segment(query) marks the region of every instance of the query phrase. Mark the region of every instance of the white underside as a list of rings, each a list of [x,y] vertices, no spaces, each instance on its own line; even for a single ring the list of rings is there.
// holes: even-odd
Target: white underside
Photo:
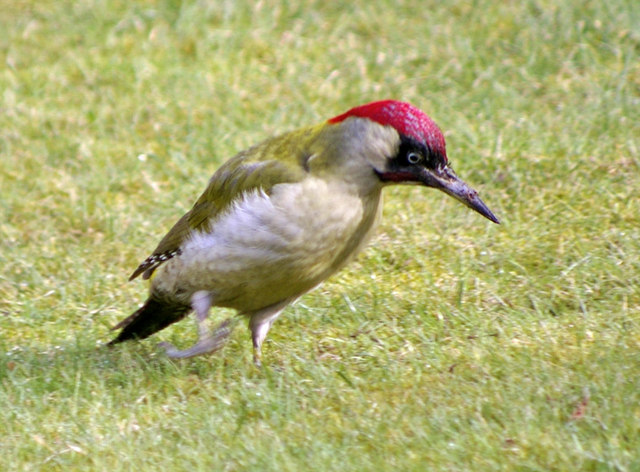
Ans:
[[[246,194],[226,212],[211,222],[209,230],[194,233],[181,248],[182,254],[163,265],[154,281],[157,288],[189,297],[198,290],[205,290],[211,294],[213,305],[226,306],[249,313],[281,301],[298,297],[315,286],[342,266],[353,253],[357,252],[370,234],[378,206],[379,192],[364,200],[343,182],[334,182],[308,177],[301,183],[276,185],[269,196],[261,191],[253,191]]]

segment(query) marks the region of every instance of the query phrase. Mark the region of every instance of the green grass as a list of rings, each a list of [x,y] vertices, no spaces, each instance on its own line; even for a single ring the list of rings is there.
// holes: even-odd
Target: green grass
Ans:
[[[0,470],[245,470],[640,471],[640,11],[633,0],[572,2],[408,1],[299,2],[55,1],[2,0],[0,12]],[[477,188],[504,224],[495,226],[440,193],[419,188],[394,188],[386,192],[385,219],[374,243],[350,267],[287,310],[271,332],[264,349],[265,368],[253,367],[248,332],[238,328],[228,346],[217,355],[178,362],[167,360],[154,346],[163,339],[188,347],[196,335],[191,319],[143,342],[106,350],[110,327],[133,310],[145,297],[146,285],[125,280],[174,221],[193,203],[218,165],[233,154],[271,134],[318,122],[364,102],[391,97],[409,101],[428,112],[446,132],[449,156],[459,174]]]

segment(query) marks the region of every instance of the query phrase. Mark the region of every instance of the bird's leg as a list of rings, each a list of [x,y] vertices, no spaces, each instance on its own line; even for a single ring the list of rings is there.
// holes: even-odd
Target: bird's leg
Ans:
[[[252,313],[250,318],[249,325],[252,335],[254,364],[259,367],[261,364],[261,348],[263,343],[272,324],[286,306],[296,299],[288,299],[281,302],[274,304]]]
[[[198,291],[192,297],[191,302],[196,315],[199,337],[197,343],[190,348],[185,350],[178,350],[171,344],[167,342],[160,343],[159,346],[165,349],[167,355],[172,358],[186,358],[219,350],[226,342],[235,325],[235,320],[232,318],[228,318],[218,325],[213,332],[209,328],[206,323],[211,305],[211,295],[205,291]]]

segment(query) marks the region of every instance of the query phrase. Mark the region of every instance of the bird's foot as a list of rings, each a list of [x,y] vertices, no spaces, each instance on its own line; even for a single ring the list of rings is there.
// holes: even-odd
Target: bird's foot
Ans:
[[[177,349],[173,344],[166,342],[159,343],[158,347],[164,349],[168,357],[178,359],[183,358],[187,358],[216,351],[223,347],[226,343],[232,331],[235,324],[231,318],[229,318],[221,323],[213,332],[201,329],[199,339],[196,344],[190,348],[183,350]]]
[[[255,366],[255,367],[260,368],[262,367],[261,356],[261,352],[256,352],[254,349],[253,362]]]

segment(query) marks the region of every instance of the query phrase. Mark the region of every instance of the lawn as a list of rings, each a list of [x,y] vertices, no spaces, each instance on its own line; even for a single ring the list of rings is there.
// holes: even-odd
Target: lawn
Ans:
[[[640,471],[640,11],[634,0],[501,2],[356,0],[351,2],[217,1],[0,0],[0,451],[0,470],[426,471]],[[179,361],[168,360],[156,346],[162,340],[187,348],[197,337],[192,318],[143,341],[106,349],[111,327],[143,302],[148,286],[142,281],[126,282],[129,275],[203,190],[211,173],[227,158],[268,136],[325,120],[356,105],[383,98],[407,100],[430,114],[446,133],[449,157],[459,175],[475,187],[503,223],[494,225],[438,191],[412,187],[386,189],[384,220],[370,247],[350,266],[284,312],[264,344],[262,369],[253,366],[249,331],[240,326],[225,349],[214,355]],[[229,314],[218,309],[214,322]]]

